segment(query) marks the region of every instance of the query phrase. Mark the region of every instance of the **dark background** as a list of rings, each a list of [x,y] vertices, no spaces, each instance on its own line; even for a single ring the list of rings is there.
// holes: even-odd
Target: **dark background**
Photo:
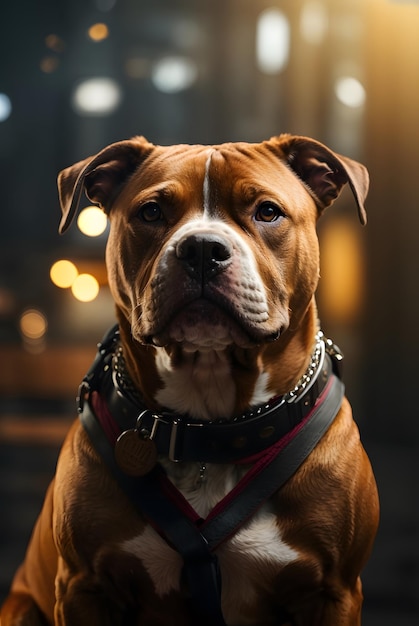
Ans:
[[[364,230],[359,224],[350,194],[345,194],[318,226],[323,249],[319,304],[323,328],[346,352],[345,381],[362,437],[375,469],[382,505],[381,526],[372,557],[364,573],[364,626],[419,626],[419,511],[418,484],[419,412],[418,404],[419,290],[419,3],[381,0],[138,0],[42,0],[3,4],[0,10],[0,92],[9,96],[13,112],[0,126],[0,596],[4,598],[13,572],[21,558],[45,488],[51,478],[62,437],[74,413],[75,390],[94,354],[96,342],[113,319],[113,309],[104,277],[103,257],[105,238],[89,239],[74,228],[62,238],[57,235],[59,212],[55,179],[59,170],[115,141],[143,133],[153,143],[195,142],[214,143],[232,140],[258,141],[284,131],[311,136],[368,165],[372,185],[367,205],[369,224]],[[284,69],[274,74],[265,74],[256,63],[255,50],[256,23],[262,11],[272,6],[282,11],[290,27],[289,57]],[[77,114],[70,102],[78,82],[98,75],[116,79],[123,95],[115,112],[101,117]],[[102,288],[96,301],[78,303],[67,290],[59,290],[49,279],[49,267],[58,258],[68,258],[97,277]],[[154,64],[168,55],[180,55],[196,64],[196,80],[187,88],[176,93],[161,92],[152,81]],[[355,76],[365,88],[365,103],[354,108],[339,102],[333,87],[341,76]],[[20,317],[27,308],[39,309],[48,321],[48,331],[40,342],[27,341],[20,330]],[[110,37],[95,43],[87,35],[88,28],[97,21],[107,23]],[[300,28],[304,15],[308,21],[308,32]]]

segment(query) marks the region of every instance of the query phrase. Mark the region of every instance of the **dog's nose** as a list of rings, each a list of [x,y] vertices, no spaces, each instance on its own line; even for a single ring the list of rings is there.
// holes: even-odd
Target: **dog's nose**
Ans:
[[[196,234],[188,235],[179,241],[176,247],[176,257],[183,263],[188,274],[194,278],[202,278],[208,280],[228,267],[231,263],[232,251],[232,246],[226,239],[219,235],[211,233],[194,233]]]

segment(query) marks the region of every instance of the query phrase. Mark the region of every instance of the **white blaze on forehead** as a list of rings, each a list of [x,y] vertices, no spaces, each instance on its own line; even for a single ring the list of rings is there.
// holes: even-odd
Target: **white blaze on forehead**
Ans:
[[[203,203],[204,217],[209,217],[210,213],[210,184],[209,171],[212,157],[214,150],[210,149],[208,157],[205,166],[205,173],[203,185]]]

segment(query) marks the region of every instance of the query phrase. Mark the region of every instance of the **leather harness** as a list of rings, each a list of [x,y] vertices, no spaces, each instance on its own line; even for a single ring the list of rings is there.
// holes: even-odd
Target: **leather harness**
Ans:
[[[336,417],[342,402],[344,386],[340,379],[340,364],[342,356],[338,348],[319,331],[310,367],[295,389],[288,394],[231,421],[202,422],[168,412],[154,412],[144,407],[124,369],[123,359],[119,344],[119,331],[116,325],[106,335],[98,347],[96,358],[79,389],[78,404],[81,421],[95,448],[122,489],[137,509],[157,531],[184,558],[183,576],[196,612],[210,619],[213,626],[225,626],[221,605],[221,578],[215,550],[231,536],[289,479],[308,456]],[[218,463],[247,463],[250,468],[234,489],[221,500],[205,519],[201,519],[183,496],[170,481],[159,463],[152,460],[149,471],[139,476],[123,470],[115,455],[118,443],[127,434],[135,439],[139,438],[155,448],[156,455],[165,455],[174,462],[191,461]]]

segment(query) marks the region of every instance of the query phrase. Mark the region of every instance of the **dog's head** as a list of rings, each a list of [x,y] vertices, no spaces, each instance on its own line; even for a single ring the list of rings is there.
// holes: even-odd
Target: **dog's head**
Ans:
[[[63,214],[60,233],[68,228],[76,212],[83,191],[110,216],[111,227],[107,249],[107,264],[110,287],[118,309],[129,324],[135,342],[189,352],[222,350],[229,346],[248,348],[265,345],[279,338],[290,328],[298,327],[312,300],[319,276],[319,254],[315,227],[318,216],[336,199],[346,182],[351,186],[361,222],[366,223],[364,203],[368,187],[368,174],[363,166],[308,138],[282,135],[260,144],[233,143],[216,146],[154,146],[141,137],[111,145],[98,154],[63,171],[59,177],[60,198]]]

